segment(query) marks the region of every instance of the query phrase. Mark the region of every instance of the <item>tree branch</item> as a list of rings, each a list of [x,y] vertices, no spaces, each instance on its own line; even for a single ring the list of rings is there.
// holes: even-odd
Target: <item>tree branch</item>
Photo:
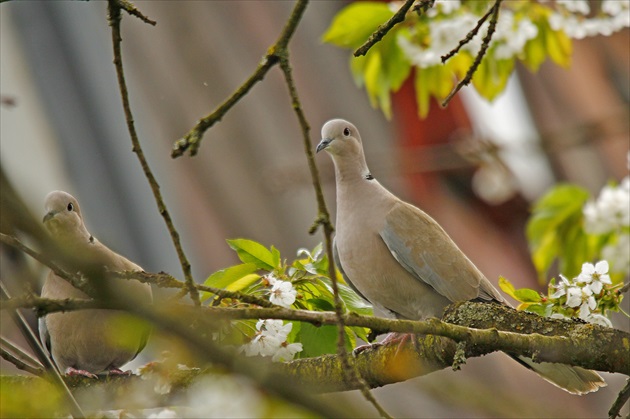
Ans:
[[[120,28],[121,16],[121,0],[109,0],[108,7],[108,15],[109,23],[112,29],[112,39],[114,60],[122,102],[133,149],[139,160],[142,168],[152,190],[158,209],[166,224],[178,256],[183,272],[188,291],[192,300],[196,305],[200,305],[199,292],[195,286],[191,271],[191,266],[183,250],[178,232],[174,225],[169,212],[164,202],[159,185],[148,164],[138,138],[135,128],[134,121],[130,106],[122,61],[121,42],[122,40]]]
[[[630,345],[630,334],[620,330],[582,322],[545,318],[532,313],[519,311],[497,304],[466,302],[448,306],[443,322],[435,318],[425,321],[395,320],[371,316],[361,316],[353,313],[343,315],[344,325],[371,328],[379,333],[392,332],[439,336],[458,342],[466,342],[467,356],[478,356],[496,351],[503,351],[532,358],[537,362],[550,362],[563,363],[601,371],[622,373],[630,376]],[[170,307],[184,318],[199,320],[205,317],[209,321],[251,319],[281,319],[307,322],[318,326],[338,324],[335,312],[319,312],[281,308],[243,308],[195,307],[180,304]],[[2,309],[31,307],[40,310],[64,311],[87,308],[112,308],[112,302],[71,300],[52,300],[31,296],[11,299],[2,303]],[[129,307],[128,311],[135,313],[136,307]],[[116,307],[126,309],[118,302]],[[451,364],[443,363],[443,368]]]
[[[376,31],[369,37],[367,41],[356,50],[353,55],[356,57],[366,55],[370,48],[379,41],[397,24],[404,21],[407,12],[416,0],[405,0],[405,2],[395,14],[386,22],[378,27]]]
[[[119,8],[124,10],[130,15],[137,17],[144,22],[154,26],[156,25],[156,21],[149,18],[140,12],[130,1],[126,0],[115,0]]]
[[[239,100],[243,98],[256,83],[262,80],[268,71],[275,65],[279,63],[282,52],[286,51],[287,46],[299,23],[308,3],[308,0],[298,0],[280,36],[274,44],[270,46],[267,53],[260,62],[252,75],[223,103],[216,108],[213,112],[199,120],[197,124],[182,138],[175,142],[171,155],[174,158],[181,157],[187,150],[192,157],[197,154],[202,139],[205,132],[223,117]]]
[[[485,55],[494,34],[498,20],[500,7],[502,0],[495,0],[494,6],[490,9],[492,13],[487,32],[483,39],[481,47],[473,63],[467,72],[465,76],[455,87],[443,101],[441,106],[445,107],[459,90],[470,83],[474,74],[479,66],[482,60]],[[487,19],[485,15],[482,19]]]
[[[40,376],[43,375],[44,371],[43,369],[34,366],[26,362],[22,359],[14,355],[4,348],[0,348],[0,356],[8,362],[12,363],[15,367],[19,369],[27,372],[36,376]]]
[[[620,392],[617,398],[611,407],[608,413],[610,419],[614,419],[620,416],[621,409],[630,398],[630,379],[628,379],[624,387]]]
[[[78,289],[90,294],[89,285],[79,274],[67,272],[54,262],[47,256],[31,249],[16,238],[12,236],[2,233],[0,233],[0,242],[15,248],[27,254],[42,264],[50,268],[55,274],[64,279]]]

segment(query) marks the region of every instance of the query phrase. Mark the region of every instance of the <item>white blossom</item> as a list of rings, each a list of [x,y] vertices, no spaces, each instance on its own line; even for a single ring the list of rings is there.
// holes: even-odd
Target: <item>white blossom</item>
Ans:
[[[630,188],[625,178],[619,186],[605,186],[596,200],[588,202],[583,208],[584,222],[584,227],[588,234],[605,234],[623,227],[630,226]]]
[[[285,341],[292,329],[293,324],[291,323],[284,324],[283,320],[271,319],[267,319],[263,320],[259,320],[256,325],[256,329],[262,333],[273,336],[277,337],[280,341]]]
[[[158,412],[152,413],[148,416],[148,419],[176,419],[180,417],[174,410],[167,408]]]
[[[430,40],[430,45],[427,49],[416,44],[409,39],[403,36],[399,36],[397,41],[401,49],[413,64],[421,68],[427,68],[436,65],[441,64],[441,57],[449,52],[458,45],[459,41],[465,38],[468,33],[476,24],[478,17],[470,13],[466,13],[461,15],[456,15],[447,19],[439,20],[433,19],[429,22]],[[479,34],[461,49],[471,51],[473,51],[475,55],[481,44],[481,38]]]
[[[583,15],[588,15],[590,12],[590,8],[589,4],[587,0],[556,0],[556,4],[562,5],[565,9],[571,12],[575,13],[579,13]]]
[[[594,310],[597,306],[597,302],[593,296],[593,292],[589,286],[581,287],[574,286],[567,290],[567,299],[566,304],[568,307],[575,308],[580,307],[579,317],[583,319],[590,315],[592,310]]]
[[[280,347],[273,356],[272,359],[273,362],[286,362],[294,359],[295,354],[302,351],[303,347],[301,343],[291,343],[283,342]]]
[[[272,273],[268,273],[268,274],[264,276],[264,278],[269,284],[273,286],[275,283],[279,281],[279,279]]]
[[[591,313],[582,320],[584,320],[590,323],[597,324],[606,327],[613,327],[612,322],[605,316],[601,314]]]
[[[434,9],[439,8],[442,13],[446,15],[450,14],[458,9],[462,5],[460,1],[458,0],[436,0],[434,5],[433,7]]]
[[[630,234],[622,234],[618,239],[616,243],[607,245],[602,249],[602,257],[607,260],[608,260],[611,266],[610,272],[630,274]]]
[[[570,318],[561,313],[554,313],[552,314],[551,314],[550,318],[563,320],[567,320]]]
[[[604,0],[601,4],[601,11],[609,15],[614,16],[621,14],[624,11],[630,10],[630,0]]]
[[[245,352],[246,356],[259,356],[267,357],[271,356],[273,362],[283,362],[292,360],[295,354],[302,351],[303,347],[301,343],[288,343],[287,338],[292,329],[293,323],[284,324],[282,320],[267,319],[265,320],[259,320],[256,325],[257,332],[253,339],[245,345],[241,346],[240,350]]]
[[[213,374],[196,381],[181,397],[178,404],[188,407],[182,409],[181,417],[208,418],[258,418],[265,417],[265,401],[261,394],[257,391],[251,381],[237,376]]]
[[[270,293],[270,301],[273,303],[283,307],[288,308],[294,303],[297,295],[297,291],[293,287],[292,282],[286,281],[276,280],[273,284]]]
[[[590,263],[583,263],[581,273],[577,276],[577,281],[588,285],[592,292],[596,294],[600,293],[603,287],[603,284],[612,284],[611,279],[608,273],[609,269],[608,261],[604,260],[598,262],[594,265]]]
[[[562,296],[567,294],[567,290],[573,286],[574,286],[572,282],[567,279],[564,275],[560,274],[560,282],[556,285],[554,287],[557,291],[549,297],[554,298],[558,298]]]
[[[281,344],[281,341],[274,336],[273,336],[260,333],[255,335],[253,339],[242,347],[244,351],[246,356],[268,356],[272,355],[277,351]]]

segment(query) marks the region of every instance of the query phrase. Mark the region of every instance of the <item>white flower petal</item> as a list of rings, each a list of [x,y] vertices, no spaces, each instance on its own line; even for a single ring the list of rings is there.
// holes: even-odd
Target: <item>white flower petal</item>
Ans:
[[[606,260],[602,260],[602,261],[597,262],[594,267],[595,272],[598,274],[602,275],[608,273],[609,269],[609,265],[607,261]]]

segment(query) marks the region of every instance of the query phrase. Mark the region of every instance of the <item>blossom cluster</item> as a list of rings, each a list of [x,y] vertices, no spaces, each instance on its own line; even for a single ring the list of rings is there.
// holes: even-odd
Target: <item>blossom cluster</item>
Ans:
[[[283,307],[288,308],[295,302],[297,295],[297,291],[293,287],[292,282],[280,280],[271,274],[270,274],[265,277],[265,280],[271,285],[270,296],[270,302]]]
[[[608,185],[603,188],[596,200],[586,203],[583,208],[584,222],[584,228],[587,233],[595,235],[614,233],[617,240],[605,246],[602,250],[602,256],[611,262],[613,272],[630,273],[630,234],[628,230],[630,226],[630,177],[625,177],[618,186]]]
[[[436,0],[434,7],[426,13],[429,18],[428,27],[428,37],[424,37],[423,29],[411,26],[409,36],[398,36],[398,45],[413,64],[424,69],[441,63],[441,57],[456,47],[460,41],[465,38],[470,30],[475,27],[480,17],[462,5],[461,0]],[[630,0],[604,0],[601,4],[599,13],[592,17],[587,17],[591,11],[587,0],[558,0],[554,2],[556,6],[549,18],[549,25],[554,31],[561,30],[572,38],[580,39],[588,36],[609,35],[623,28],[630,27]],[[500,13],[490,47],[496,46],[493,52],[495,59],[509,59],[521,55],[528,41],[537,37],[539,32],[538,26],[525,14],[519,13],[518,18],[512,10],[504,7]],[[472,40],[461,47],[475,56],[482,45],[482,38],[487,31],[489,23],[487,19]],[[392,9],[396,8],[393,2]]]
[[[251,341],[240,347],[246,356],[260,356],[267,357],[271,356],[273,362],[284,362],[292,360],[297,352],[301,352],[303,348],[301,343],[288,343],[287,338],[293,327],[292,323],[283,324],[282,320],[267,319],[265,320],[259,320],[256,325],[257,332]]]
[[[577,39],[581,39],[589,36],[602,35],[607,36],[619,30],[630,26],[630,0],[605,0],[600,3],[600,12],[593,17],[586,17],[592,12],[588,0],[556,0],[556,3],[561,7],[549,16],[549,23],[552,29],[557,30],[562,30],[570,37]]]
[[[612,281],[608,273],[609,269],[609,265],[607,261],[603,260],[598,262],[594,265],[590,263],[584,263],[580,274],[576,277],[572,279],[568,279],[561,274],[559,283],[551,286],[555,291],[550,297],[552,299],[557,299],[564,312],[576,314],[583,320],[612,328],[612,324],[608,318],[602,314],[602,308],[599,303],[611,290],[604,285],[611,285]],[[560,318],[565,317],[563,313],[556,313],[551,317]]]

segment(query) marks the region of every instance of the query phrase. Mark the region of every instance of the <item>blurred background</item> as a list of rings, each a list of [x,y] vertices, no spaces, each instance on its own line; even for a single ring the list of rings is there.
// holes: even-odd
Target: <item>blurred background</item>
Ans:
[[[411,201],[433,216],[495,285],[500,274],[520,287],[538,288],[523,230],[531,203],[556,182],[573,181],[596,194],[607,181],[624,177],[628,172],[630,72],[629,31],[574,42],[574,63],[568,71],[546,62],[537,75],[519,67],[504,94],[490,106],[466,87],[444,111],[434,104],[426,121],[418,120],[412,83],[407,83],[395,97],[392,121],[370,107],[366,93],[355,86],[348,67],[349,53],[319,41],[334,16],[347,2],[311,2],[290,44],[292,65],[303,108],[310,124],[313,146],[317,144],[322,123],[337,116],[354,122],[362,132],[368,163],[374,176],[403,199]],[[278,36],[294,2],[210,1],[136,2],[138,9],[159,23],[155,28],[125,14],[122,21],[123,58],[134,117],[142,146],[153,169],[193,267],[193,276],[201,282],[215,271],[238,262],[224,239],[246,237],[277,248],[291,260],[299,247],[313,248],[323,237],[307,233],[317,214],[299,127],[280,71],[276,67],[207,134],[196,157],[170,158],[171,145],[230,95],[249,75]],[[0,6],[0,160],[3,170],[37,217],[43,216],[44,196],[57,188],[72,193],[80,201],[88,229],[103,242],[152,272],[165,271],[182,278],[177,256],[136,157],[132,152],[117,85],[105,2],[30,2],[9,2]],[[605,374],[609,387],[579,399],[553,387],[499,353],[468,361],[460,373],[446,370],[373,391],[390,414],[399,417],[594,417],[606,413],[624,382],[623,377]],[[317,155],[330,211],[335,212],[333,167],[328,155]],[[2,281],[18,281],[21,258],[2,246]],[[368,417],[376,414],[356,393],[325,396],[332,401],[351,398]],[[612,320],[618,328],[629,330],[628,318],[619,316]],[[12,366],[1,361],[2,373],[16,373]],[[43,280],[43,269],[29,264]],[[2,319],[3,335],[12,325]]]

